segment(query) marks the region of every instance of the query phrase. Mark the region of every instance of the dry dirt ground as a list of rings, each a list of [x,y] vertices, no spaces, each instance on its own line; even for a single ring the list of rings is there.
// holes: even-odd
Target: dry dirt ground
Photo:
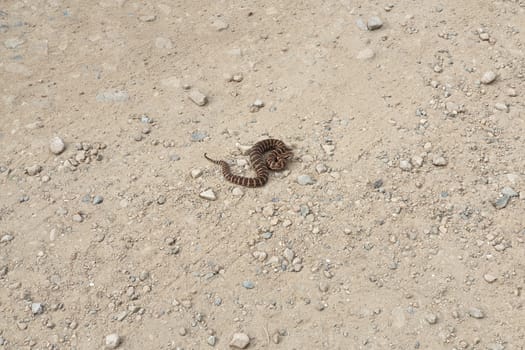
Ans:
[[[468,349],[513,350],[525,348],[525,145],[525,1],[408,1],[268,1],[2,0],[0,12],[0,349],[228,349],[236,332],[249,336],[248,349]],[[203,153],[234,162],[236,173],[251,174],[243,149],[268,136],[280,139],[293,147],[295,156],[285,172],[272,173],[268,185],[258,189],[240,188],[224,180],[218,167],[202,158]],[[206,94],[208,103],[200,107],[196,102]]]

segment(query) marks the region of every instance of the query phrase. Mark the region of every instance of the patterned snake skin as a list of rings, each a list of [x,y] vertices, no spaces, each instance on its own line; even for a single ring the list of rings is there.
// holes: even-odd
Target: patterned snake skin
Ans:
[[[232,174],[228,162],[221,160],[215,160],[208,157],[205,152],[204,156],[206,159],[216,164],[221,166],[223,176],[229,181],[235,184],[252,188],[264,186],[267,182],[269,177],[269,170],[281,170],[285,168],[287,160],[293,156],[291,149],[286,146],[282,141],[275,139],[266,139],[256,143],[248,152],[250,159],[251,165],[254,169],[256,173],[256,177],[250,178]]]

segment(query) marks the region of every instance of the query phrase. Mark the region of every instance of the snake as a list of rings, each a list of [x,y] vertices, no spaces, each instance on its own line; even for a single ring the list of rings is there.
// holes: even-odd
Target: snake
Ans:
[[[255,172],[257,177],[248,177],[232,174],[229,164],[223,160],[216,160],[209,157],[205,152],[204,157],[211,162],[220,166],[225,179],[235,184],[247,187],[254,188],[264,186],[267,182],[269,178],[269,170],[278,171],[285,168],[288,160],[293,157],[292,151],[283,141],[276,139],[265,139],[255,143],[248,151],[251,165]]]

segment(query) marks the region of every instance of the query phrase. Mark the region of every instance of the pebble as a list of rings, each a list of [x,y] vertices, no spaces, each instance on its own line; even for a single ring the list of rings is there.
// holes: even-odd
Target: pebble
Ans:
[[[129,99],[129,95],[127,91],[121,90],[105,90],[107,91],[102,91],[97,94],[95,99],[99,102],[123,102],[128,100]]]
[[[115,349],[120,345],[122,340],[120,336],[118,334],[114,333],[106,336],[105,341],[106,348],[111,349]]]
[[[311,185],[315,183],[315,181],[308,175],[304,174],[297,176],[297,182],[301,185]]]
[[[293,260],[295,256],[295,254],[293,250],[289,248],[286,248],[284,251],[283,255],[287,261],[288,260],[291,263]]]
[[[215,194],[212,189],[207,189],[199,194],[200,197],[204,199],[213,201],[217,199],[217,198]]]
[[[159,37],[158,36],[155,40],[155,46],[160,49],[171,49],[173,48],[173,44],[171,40],[167,38]]]
[[[362,18],[358,18],[356,21],[356,24],[358,28],[364,31],[368,30],[367,25],[363,20]]]
[[[497,76],[493,71],[486,71],[481,78],[481,83],[486,84],[490,84],[496,80]]]
[[[443,156],[434,156],[432,160],[432,164],[436,166],[446,166],[448,162],[447,161]]]
[[[418,156],[414,156],[413,158],[412,156],[411,163],[413,164],[417,167],[419,168],[420,167],[423,165],[423,161],[424,161],[422,157]]]
[[[37,315],[42,314],[44,310],[43,309],[43,305],[40,303],[32,303],[31,306],[31,310],[33,314],[33,315]]]
[[[72,220],[75,222],[81,223],[83,221],[83,217],[79,214],[75,214],[74,216],[73,214]]]
[[[382,27],[383,23],[381,19],[380,18],[376,16],[373,16],[369,18],[367,22],[367,26],[368,30],[376,30]]]
[[[495,282],[497,279],[497,277],[491,274],[488,273],[483,276],[486,282],[491,283]]]
[[[170,161],[177,161],[181,159],[181,157],[179,155],[175,154],[171,154],[169,157]]]
[[[507,95],[510,97],[514,97],[518,96],[516,89],[512,88],[509,88],[507,91]]]
[[[191,177],[195,179],[201,176],[202,174],[203,173],[201,169],[192,169],[190,172]]]
[[[216,340],[217,340],[216,336],[212,335],[208,337],[207,342],[210,346],[214,346],[216,344]]]
[[[243,287],[247,289],[252,289],[256,286],[255,285],[252,281],[248,280],[246,280],[242,282]]]
[[[483,32],[479,34],[479,38],[484,41],[488,41],[490,38],[489,34],[485,32]]]
[[[157,204],[162,205],[166,203],[166,196],[162,195],[159,195],[157,198]]]
[[[319,282],[319,289],[321,292],[326,293],[329,289],[329,284],[328,282],[323,280]]]
[[[502,209],[506,207],[510,199],[510,197],[506,195],[501,195],[494,203],[494,207],[497,209]]]
[[[369,60],[375,57],[375,52],[370,48],[366,48],[360,51],[359,51],[356,57],[357,59],[362,60]]]
[[[229,27],[228,23],[225,22],[219,19],[212,21],[212,26],[216,28],[216,30],[220,32],[221,31],[225,30]]]
[[[207,96],[198,90],[197,89],[193,89],[189,92],[188,96],[190,100],[199,106],[203,106],[207,104],[208,100]]]
[[[264,239],[268,239],[272,238],[273,234],[272,232],[268,231],[267,231],[263,233],[262,236]]]
[[[432,325],[437,323],[438,318],[437,315],[430,313],[425,316],[425,320],[430,324]]]
[[[95,205],[99,204],[103,202],[103,197],[98,195],[96,195],[93,199],[92,203]]]
[[[139,20],[143,22],[151,22],[156,20],[156,16],[154,15],[144,15],[139,17]]]
[[[507,104],[503,103],[495,103],[494,108],[499,111],[502,111],[507,113],[509,112],[509,108]]]
[[[25,42],[23,39],[17,38],[9,38],[4,41],[4,46],[9,49],[14,49],[18,47],[24,43]]]
[[[487,350],[503,350],[505,349],[504,345],[496,343],[489,343],[491,344],[487,344]]]
[[[471,308],[468,310],[468,314],[472,317],[477,319],[481,319],[485,316],[481,309],[475,308]]]
[[[182,327],[180,327],[178,331],[179,335],[184,336],[188,333],[187,332],[186,328]]]
[[[26,168],[25,171],[29,176],[34,176],[38,174],[42,171],[42,167],[39,165],[33,165]]]
[[[250,340],[249,336],[244,333],[234,333],[232,337],[232,339],[229,344],[230,347],[238,349],[244,349],[249,345],[250,341]]]
[[[501,194],[505,196],[512,197],[516,197],[520,194],[510,187],[505,187],[501,190]]]
[[[63,140],[60,137],[56,136],[51,139],[49,146],[50,151],[54,154],[57,155],[61,154],[65,149],[65,144]]]
[[[400,160],[400,166],[399,164],[400,169],[404,171],[408,171],[412,170],[412,165],[410,161],[408,160]]]
[[[326,173],[328,170],[329,169],[325,166],[327,165],[321,164],[317,164],[316,166],[316,170],[319,174]]]
[[[244,193],[241,188],[237,187],[236,187],[232,190],[232,194],[237,197],[240,197],[244,195]]]

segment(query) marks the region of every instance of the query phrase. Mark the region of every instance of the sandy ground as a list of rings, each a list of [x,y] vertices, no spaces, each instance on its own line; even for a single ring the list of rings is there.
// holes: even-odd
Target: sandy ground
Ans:
[[[2,0],[0,8],[0,349],[229,349],[232,338],[249,337],[248,349],[466,349],[513,350],[525,348],[525,145],[525,2],[520,0],[484,1],[335,1],[118,1]],[[215,158],[233,161],[236,173],[251,174],[244,149],[269,136],[292,145],[295,156],[285,172],[273,173],[267,185],[258,189],[240,188],[224,180],[218,167],[201,157],[205,151]]]

